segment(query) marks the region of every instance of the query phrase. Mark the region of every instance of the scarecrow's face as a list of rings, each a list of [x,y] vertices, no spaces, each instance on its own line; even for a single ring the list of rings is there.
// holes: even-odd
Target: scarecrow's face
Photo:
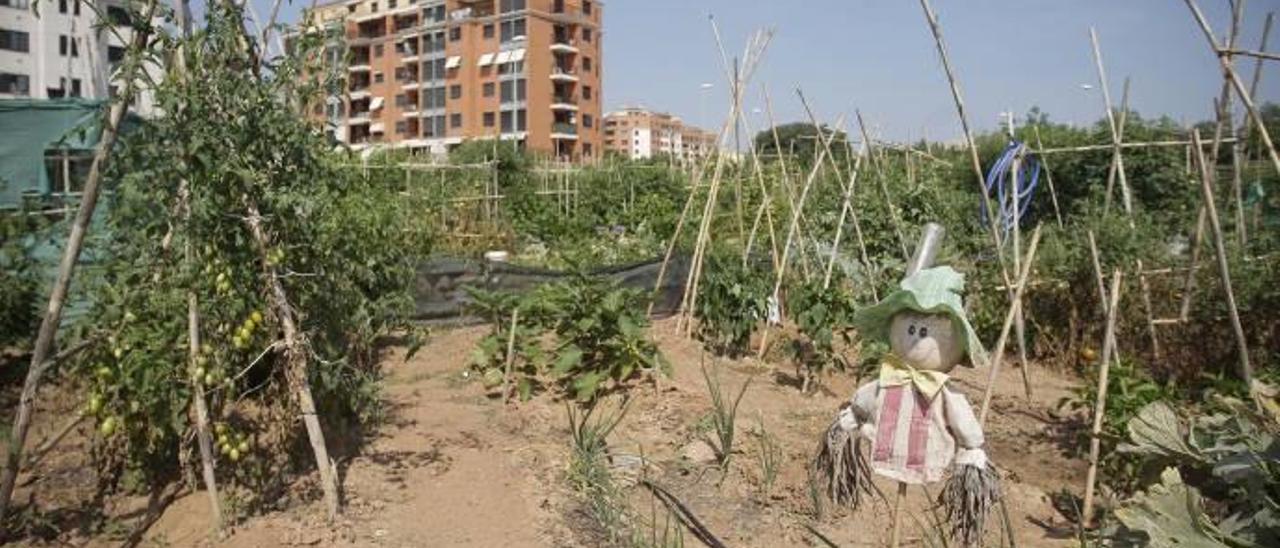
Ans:
[[[964,354],[963,344],[960,338],[963,334],[957,330],[950,317],[936,314],[925,314],[909,311],[896,314],[891,322],[890,335],[892,351],[903,360],[916,369],[949,372],[960,361]]]

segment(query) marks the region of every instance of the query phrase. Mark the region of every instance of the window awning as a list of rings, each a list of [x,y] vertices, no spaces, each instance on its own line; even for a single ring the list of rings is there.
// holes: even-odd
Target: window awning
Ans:
[[[381,97],[374,97],[371,101],[370,106],[370,110],[376,110],[380,109],[383,105],[384,99]]]
[[[524,60],[526,50],[523,48],[512,51],[511,61],[515,62]]]
[[[452,56],[447,59],[445,67],[448,69],[458,68],[461,63],[461,56]]]
[[[480,58],[478,64],[479,67],[487,66],[493,63],[496,54],[490,53],[484,53]]]
[[[501,51],[497,56],[495,63],[500,64],[506,63],[511,61],[511,51]]]
[[[380,122],[371,124],[370,129],[370,133],[384,133],[384,124]]]

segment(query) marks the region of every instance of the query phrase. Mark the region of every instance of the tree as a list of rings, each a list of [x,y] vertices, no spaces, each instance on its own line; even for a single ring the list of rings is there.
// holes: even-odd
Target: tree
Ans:
[[[834,136],[831,140],[832,153],[839,162],[843,163],[849,156],[851,147],[846,132],[837,131],[824,124],[819,126],[804,122],[794,122],[759,131],[753,141],[758,153],[766,159],[783,154],[793,155],[799,161],[810,164],[816,159],[818,151],[822,150],[822,143],[818,142],[820,134],[823,138]],[[775,141],[775,131],[778,136]]]

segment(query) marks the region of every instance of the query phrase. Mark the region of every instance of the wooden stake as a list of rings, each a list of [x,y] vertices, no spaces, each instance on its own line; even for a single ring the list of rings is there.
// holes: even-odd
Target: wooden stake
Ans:
[[[1049,165],[1046,158],[1039,156],[1038,160],[1044,168],[1047,182],[1057,223],[1060,229],[1063,227],[1063,222],[1056,190],[1053,182]],[[1032,127],[1037,141],[1037,148],[1043,149],[1043,144],[1041,138],[1038,123]]]
[[[1200,139],[1199,130],[1194,130],[1193,139],[1197,142],[1196,156],[1201,172],[1201,188],[1210,228],[1213,232],[1215,250],[1217,255],[1219,271],[1237,344],[1239,356],[1239,374],[1246,387],[1251,386],[1252,374],[1247,345],[1247,340],[1242,327],[1231,281],[1228,260],[1210,181],[1209,168],[1198,145]]]
[[[891,531],[891,539],[890,546],[893,548],[899,548],[900,544],[901,532],[902,503],[905,498],[907,489],[907,484],[903,482],[897,482],[897,492],[895,498],[893,516],[893,523]]]
[[[1099,373],[1090,447],[1090,464],[1087,472],[1082,514],[1081,525],[1088,526],[1092,521],[1094,498],[1094,488],[1096,482],[1100,449],[1100,441],[1106,402],[1109,368],[1116,343],[1115,328],[1121,291],[1122,272],[1117,269],[1112,277],[1109,301],[1105,306],[1106,321],[1102,357],[1099,367]]]
[[[243,199],[248,216],[244,219],[256,243],[263,280],[267,287],[267,295],[273,312],[283,331],[286,363],[286,378],[299,405],[300,411],[314,455],[324,496],[328,520],[333,521],[340,513],[340,500],[335,465],[329,456],[324,433],[320,423],[309,383],[309,369],[306,334],[298,328],[290,301],[276,270],[268,259],[271,242],[261,224],[262,218],[255,202],[246,195]]]
[[[5,519],[22,461],[22,454],[34,411],[34,403],[44,369],[42,365],[50,355],[71,283],[100,193],[102,174],[110,160],[112,149],[135,92],[136,67],[142,63],[125,63],[124,88],[119,98],[112,103],[96,149],[58,271],[33,347],[31,360],[19,399],[18,408],[10,435],[8,452],[3,473],[0,477],[0,521]],[[145,48],[150,35],[150,27],[145,25],[136,30],[130,49],[132,55],[139,55]],[[151,0],[147,4],[146,15],[147,21],[155,14],[157,1]]]
[[[1090,36],[1094,57],[1102,91],[1113,144],[1113,150],[1112,171],[1118,170],[1123,174],[1124,168],[1120,151],[1120,145],[1123,141],[1122,134],[1115,117],[1103,62],[1095,29],[1090,27]],[[1132,212],[1131,194],[1122,174],[1121,181],[1122,204],[1126,213]],[[1112,178],[1109,174],[1109,183],[1107,201],[1109,206],[1110,186]]]
[[[998,377],[1006,344],[1017,313],[1021,307],[1021,301],[1034,261],[1040,238],[1040,228],[1038,225],[1033,233],[1026,259],[1022,266],[1017,284],[1013,291],[1012,301],[1008,312],[1005,317],[997,344],[991,358],[991,366],[979,413],[979,421],[981,425],[985,425],[985,421],[993,395],[995,381]]]
[[[887,188],[883,171],[877,163],[873,161],[872,164],[877,182],[890,217],[890,221],[892,225],[902,253],[904,260],[910,260],[910,255],[905,238],[902,232],[898,213]],[[871,139],[867,130],[860,111],[855,109],[855,112],[863,139],[863,144],[869,154],[874,154],[871,144]]]
[[[826,156],[826,147],[818,151],[818,156],[802,190],[795,208],[792,213],[787,236],[782,252],[782,259],[780,267],[776,273],[774,288],[771,294],[777,301],[781,291],[781,286],[784,279],[788,264],[788,258],[800,218],[809,193]],[[766,322],[761,334],[761,341],[756,355],[762,359],[767,348],[770,325]],[[835,130],[823,138],[827,143],[839,133],[843,123],[843,117],[837,121]]]
[[[502,394],[502,399],[504,404],[508,400],[510,393],[510,385],[515,355],[515,344],[519,314],[519,308],[518,306],[513,309],[506,352]]]
[[[1229,55],[1219,55],[1220,66],[1234,87],[1259,133],[1264,145],[1268,152],[1271,162],[1276,173],[1280,175],[1280,157],[1277,153],[1274,143],[1249,93],[1231,64]],[[1208,24],[1195,1],[1196,0],[1184,0],[1188,6],[1214,52],[1220,52],[1220,48]]]

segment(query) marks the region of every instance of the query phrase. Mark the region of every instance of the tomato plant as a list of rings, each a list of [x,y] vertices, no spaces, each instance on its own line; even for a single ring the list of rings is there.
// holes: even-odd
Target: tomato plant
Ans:
[[[731,253],[713,253],[708,255],[697,304],[698,334],[708,347],[716,352],[737,357],[748,351],[751,336],[767,313],[768,297],[772,290],[770,270],[757,264],[744,265],[741,257]]]

